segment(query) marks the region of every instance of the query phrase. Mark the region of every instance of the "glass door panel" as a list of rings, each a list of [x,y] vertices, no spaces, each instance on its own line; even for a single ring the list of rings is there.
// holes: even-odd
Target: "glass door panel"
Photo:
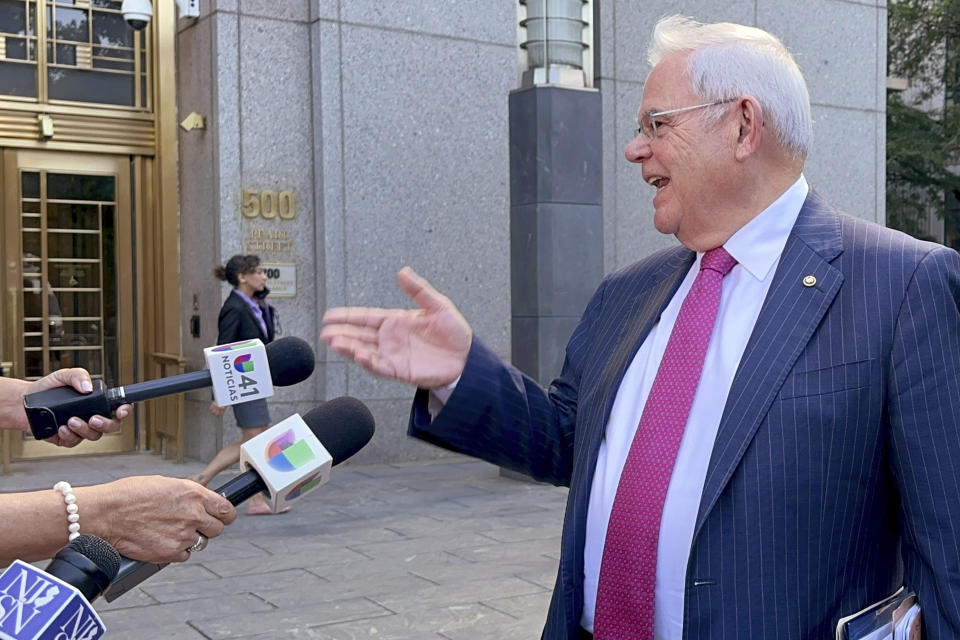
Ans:
[[[104,269],[102,244],[104,235],[113,236],[116,176],[74,174],[21,170],[21,185],[29,185],[23,192],[39,187],[39,213],[22,213],[22,271],[24,280],[22,304],[24,328],[25,376],[29,378],[41,377],[54,369],[81,365],[97,378],[117,371],[117,352],[105,352],[106,337],[114,338],[110,343],[116,345],[116,337],[104,334],[116,331],[116,319],[106,317],[105,308],[116,310],[115,300],[105,303],[105,297],[116,298],[117,282],[102,280],[102,274],[116,275],[116,268]],[[104,381],[109,387],[118,384],[116,379]]]

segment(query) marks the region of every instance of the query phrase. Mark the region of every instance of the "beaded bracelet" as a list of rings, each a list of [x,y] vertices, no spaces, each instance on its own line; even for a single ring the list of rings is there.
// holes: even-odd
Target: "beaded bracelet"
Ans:
[[[68,541],[72,541],[79,536],[79,510],[76,497],[70,484],[64,481],[60,481],[54,485],[53,489],[62,493],[66,505],[67,519],[69,523],[68,528]]]

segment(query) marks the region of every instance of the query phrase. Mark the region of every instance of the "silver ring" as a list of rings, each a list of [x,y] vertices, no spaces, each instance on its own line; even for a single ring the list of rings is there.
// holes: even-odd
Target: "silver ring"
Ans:
[[[208,542],[208,538],[201,534],[198,534],[198,540],[191,546],[185,550],[191,553],[194,552],[201,551],[206,548]]]

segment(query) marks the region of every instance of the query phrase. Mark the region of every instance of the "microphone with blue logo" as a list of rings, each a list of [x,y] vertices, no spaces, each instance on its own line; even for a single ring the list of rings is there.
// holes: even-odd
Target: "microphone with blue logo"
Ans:
[[[65,386],[25,395],[24,407],[34,437],[40,441],[56,434],[58,428],[74,416],[87,421],[94,415],[111,416],[116,408],[122,405],[212,386],[215,400],[219,406],[228,406],[271,396],[274,386],[289,386],[305,380],[312,374],[315,364],[314,353],[308,343],[299,337],[287,336],[265,345],[259,340],[248,340],[204,349],[208,369],[113,388],[105,389],[101,380],[94,380],[94,391],[85,394]]]
[[[109,543],[93,535],[80,535],[58,552],[44,570],[16,559],[0,576],[0,640],[97,640],[103,636],[105,627],[90,603],[103,593],[117,574],[121,563],[121,556]]]
[[[360,400],[345,396],[323,403],[302,416],[294,414],[241,445],[241,473],[213,491],[225,497],[235,506],[258,493],[263,493],[272,511],[277,512],[299,499],[308,492],[327,482],[331,468],[360,451],[372,438],[375,428],[374,418],[368,408]],[[111,602],[167,565],[123,559],[119,573],[105,593],[105,600]]]

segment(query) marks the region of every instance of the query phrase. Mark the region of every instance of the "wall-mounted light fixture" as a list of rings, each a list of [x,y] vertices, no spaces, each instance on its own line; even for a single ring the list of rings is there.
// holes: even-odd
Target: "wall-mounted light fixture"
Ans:
[[[190,131],[194,129],[205,129],[205,120],[204,116],[196,112],[191,112],[184,120],[180,122],[180,126],[186,131]]]
[[[520,87],[526,87],[544,84],[555,84],[580,87],[592,86],[592,0],[518,0],[518,24],[519,60],[521,72]]]
[[[38,126],[38,136],[40,140],[50,140],[54,135],[54,122],[50,115],[44,114],[37,114]]]

